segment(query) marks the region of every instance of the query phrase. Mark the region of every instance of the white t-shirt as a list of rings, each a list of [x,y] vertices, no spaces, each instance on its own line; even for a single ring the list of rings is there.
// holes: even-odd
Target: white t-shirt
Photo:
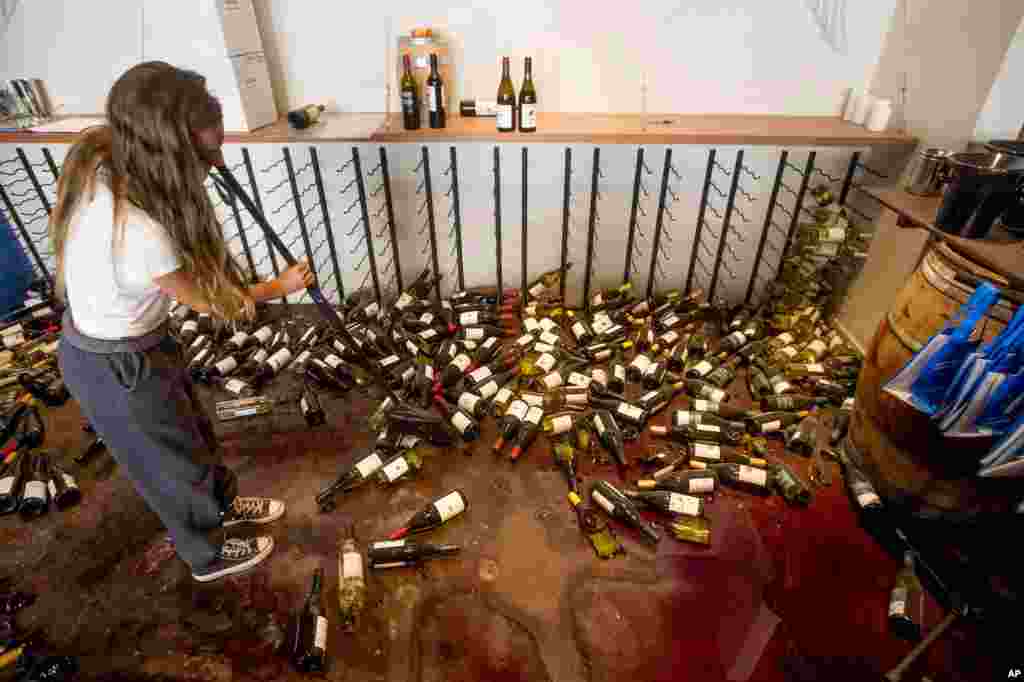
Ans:
[[[114,225],[114,198],[107,184],[98,178],[92,200],[84,196],[71,222],[65,248],[64,269],[66,292],[76,327],[84,335],[100,339],[118,339],[142,336],[158,327],[167,317],[172,302],[155,284],[154,279],[180,269],[181,261],[163,227],[134,205],[125,204],[123,229]]]

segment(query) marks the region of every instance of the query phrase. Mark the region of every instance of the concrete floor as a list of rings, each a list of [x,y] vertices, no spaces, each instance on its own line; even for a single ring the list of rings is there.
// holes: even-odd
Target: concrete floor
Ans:
[[[557,680],[722,680],[875,680],[911,648],[887,634],[886,605],[897,566],[858,526],[835,467],[832,487],[818,491],[808,509],[791,509],[777,496],[763,499],[725,489],[709,505],[714,544],[706,549],[665,538],[653,549],[631,530],[612,523],[629,553],[608,561],[598,560],[579,532],[565,496],[566,488],[543,438],[516,464],[490,454],[494,422],[486,419],[484,436],[474,449],[439,451],[427,461],[421,478],[387,491],[368,486],[349,495],[332,514],[317,514],[313,495],[369,445],[365,420],[375,400],[354,396],[327,402],[329,425],[305,430],[291,407],[281,407],[278,416],[224,428],[224,457],[239,474],[243,494],[271,495],[287,501],[287,516],[268,528],[278,543],[273,556],[255,572],[204,587],[194,582],[168,543],[160,523],[105,456],[79,472],[85,498],[78,508],[25,523],[15,516],[0,519],[0,573],[40,598],[17,617],[21,630],[39,629],[54,648],[80,656],[85,679],[264,680],[300,679],[273,649],[283,636],[289,617],[301,604],[315,566],[326,570],[325,605],[331,618],[337,587],[337,548],[344,527],[354,522],[359,545],[383,538],[429,500],[457,486],[469,497],[469,512],[424,540],[461,544],[462,554],[413,569],[381,571],[368,574],[368,606],[354,634],[343,633],[333,617],[329,638],[330,680]],[[914,681],[925,671],[933,681],[979,679],[974,634],[964,627],[946,636],[915,667]],[[47,413],[48,446],[74,452],[80,441],[78,409],[72,404]],[[620,480],[613,467],[586,459],[580,467],[584,479]],[[942,618],[936,605],[929,602],[928,625]],[[628,450],[635,457],[647,443],[646,435]],[[785,456],[804,475],[807,461]],[[626,474],[631,482],[640,471],[635,465]]]

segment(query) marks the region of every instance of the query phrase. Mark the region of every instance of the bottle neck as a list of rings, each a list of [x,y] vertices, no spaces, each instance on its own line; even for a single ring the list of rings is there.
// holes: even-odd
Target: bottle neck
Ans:
[[[505,58],[502,63],[502,78],[506,79],[510,78],[510,66],[509,59]]]
[[[411,75],[411,58],[406,54],[403,58],[403,66],[405,75]]]
[[[430,60],[431,77],[436,77],[438,74],[438,65],[436,55],[431,55]]]
[[[524,76],[525,80],[532,80],[532,58],[526,58],[525,63],[524,72]]]

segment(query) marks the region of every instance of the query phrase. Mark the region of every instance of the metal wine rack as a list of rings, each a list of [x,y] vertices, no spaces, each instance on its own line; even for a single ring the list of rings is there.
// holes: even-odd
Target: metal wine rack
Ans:
[[[638,261],[642,256],[639,239],[645,241],[647,240],[646,234],[638,227],[638,216],[647,217],[645,203],[650,194],[646,184],[645,178],[653,174],[644,158],[644,147],[637,148],[631,204],[625,252],[626,256],[623,274],[623,283],[630,281],[632,276],[640,274]]]
[[[18,146],[15,156],[0,161],[0,203],[24,248],[30,256],[35,278],[52,286],[55,257],[50,244],[48,229],[49,216],[56,198],[56,186],[60,170],[48,148],[40,148],[42,160],[32,161],[24,149]]]

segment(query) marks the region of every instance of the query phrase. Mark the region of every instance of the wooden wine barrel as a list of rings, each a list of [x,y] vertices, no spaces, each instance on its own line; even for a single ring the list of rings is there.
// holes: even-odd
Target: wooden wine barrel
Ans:
[[[881,390],[958,310],[974,291],[974,284],[982,277],[1005,289],[1009,283],[1003,275],[984,268],[941,243],[934,243],[896,298],[872,339],[859,376],[849,438],[881,495],[926,513],[967,515],[1009,509],[1020,497],[1020,487],[1008,479],[980,479],[975,476],[979,461],[992,445],[992,438],[961,439],[945,438],[936,428],[930,418]],[[1017,308],[1002,297],[984,322],[982,336],[987,341],[1003,330]],[[1008,290],[1010,296],[1022,301],[1020,292]]]

